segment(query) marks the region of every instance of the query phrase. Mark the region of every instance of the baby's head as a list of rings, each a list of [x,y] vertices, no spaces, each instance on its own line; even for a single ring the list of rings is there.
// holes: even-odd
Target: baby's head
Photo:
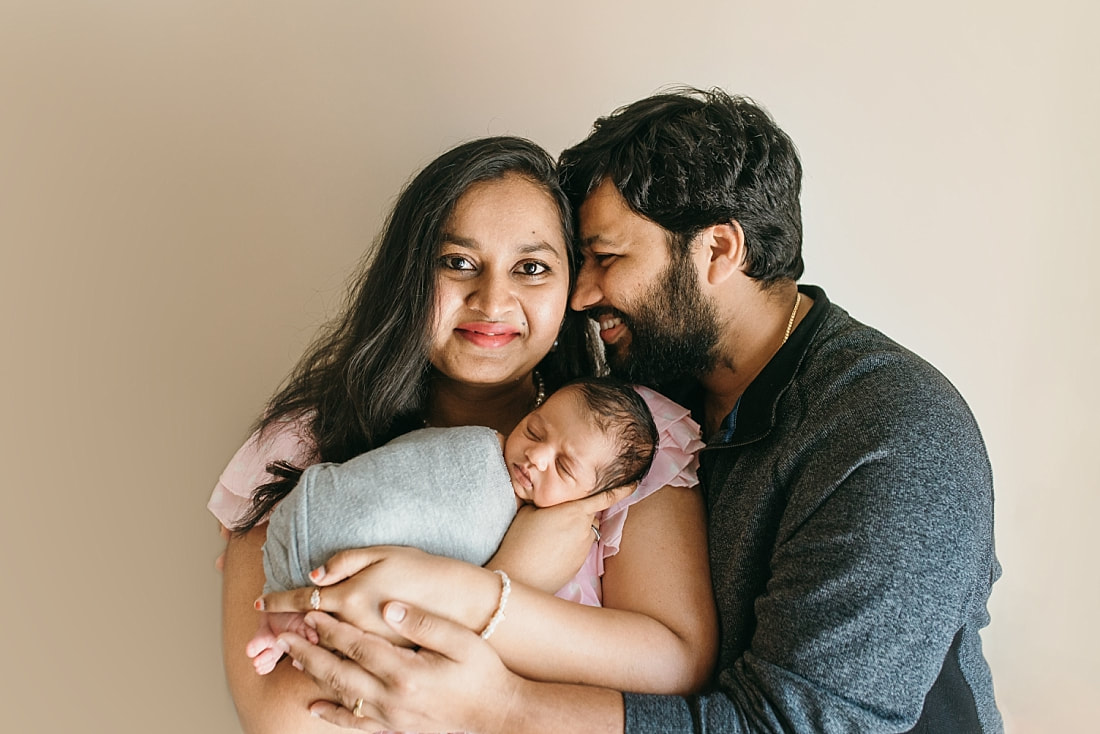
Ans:
[[[541,508],[580,498],[640,480],[649,469],[658,441],[657,430],[647,405],[638,393],[626,383],[609,378],[583,378],[569,383],[552,394],[544,404],[525,417],[506,439],[504,457],[517,497]]]

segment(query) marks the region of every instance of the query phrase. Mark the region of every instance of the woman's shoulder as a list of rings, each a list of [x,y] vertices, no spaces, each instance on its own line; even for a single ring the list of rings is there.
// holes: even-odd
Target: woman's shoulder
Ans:
[[[272,481],[276,478],[268,472],[267,467],[272,463],[281,461],[302,467],[316,462],[316,448],[309,427],[311,416],[306,413],[277,420],[261,430],[254,432],[238,450],[220,475],[207,506],[225,527],[233,527],[248,509],[254,489]]]

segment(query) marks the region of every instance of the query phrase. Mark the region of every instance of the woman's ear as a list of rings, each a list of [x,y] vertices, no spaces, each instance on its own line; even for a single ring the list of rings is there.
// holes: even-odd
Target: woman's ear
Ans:
[[[701,249],[708,258],[706,263],[699,263],[709,285],[720,284],[736,273],[741,271],[745,256],[745,242],[744,233],[738,221],[732,220],[728,223],[712,225],[701,233],[703,247]]]

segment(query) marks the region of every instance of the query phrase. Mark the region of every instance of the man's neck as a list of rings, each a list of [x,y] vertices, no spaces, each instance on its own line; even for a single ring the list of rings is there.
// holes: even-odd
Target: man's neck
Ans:
[[[748,303],[739,304],[727,320],[727,332],[721,346],[718,366],[700,379],[705,392],[703,402],[705,435],[709,436],[716,432],[746,390],[769,363],[785,342],[789,326],[792,331],[806,314],[813,301],[802,295],[792,317],[797,291],[792,282],[791,287],[772,293],[759,293],[758,298]]]

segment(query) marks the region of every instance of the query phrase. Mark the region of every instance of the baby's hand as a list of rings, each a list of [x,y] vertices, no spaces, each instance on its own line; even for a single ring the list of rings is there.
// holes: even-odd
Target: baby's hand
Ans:
[[[246,646],[246,654],[252,659],[256,672],[261,675],[270,673],[284,654],[274,646],[278,635],[284,632],[293,632],[315,644],[319,642],[317,631],[305,623],[305,615],[297,612],[273,612],[261,614],[260,625],[256,633]]]

